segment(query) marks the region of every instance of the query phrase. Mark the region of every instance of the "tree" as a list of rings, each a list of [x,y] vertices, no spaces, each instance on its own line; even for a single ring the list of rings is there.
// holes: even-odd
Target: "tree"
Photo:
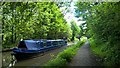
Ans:
[[[2,16],[3,16],[2,21],[3,22],[2,25],[2,37],[3,37],[2,41],[3,47],[11,47],[8,45],[14,44],[14,45],[18,43],[19,40],[20,42],[20,39],[62,39],[64,37],[68,37],[69,35],[68,28],[67,30],[68,26],[66,20],[65,21],[64,16],[57,5],[56,4],[55,2],[3,2],[2,4],[1,2],[3,11]]]
[[[119,22],[120,18],[119,19],[120,15],[120,11],[118,6],[120,6],[120,2],[116,2],[116,3],[111,2],[107,3],[108,2],[94,3],[85,3],[79,2],[75,5],[78,7],[76,10],[77,13],[75,14],[79,13],[78,14],[77,16],[79,17],[80,16],[84,16],[82,17],[86,20],[87,28],[87,33],[90,34],[91,38],[93,39],[97,46],[96,47],[101,51],[107,54],[105,56],[106,60],[105,58],[105,63],[108,63],[110,65],[119,65],[120,63],[118,56],[119,57],[120,57],[119,46],[120,39],[119,34],[120,36],[120,30],[119,32],[120,28],[119,26],[120,24],[120,20]]]
[[[74,41],[74,39],[79,32],[80,31],[78,27],[75,22],[76,21],[72,21],[70,22],[71,24],[72,36],[71,41]]]

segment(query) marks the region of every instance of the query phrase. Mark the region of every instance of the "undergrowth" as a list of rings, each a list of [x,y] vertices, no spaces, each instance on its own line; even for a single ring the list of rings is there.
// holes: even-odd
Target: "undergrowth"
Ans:
[[[62,66],[63,67],[67,65],[67,63],[69,63],[72,59],[74,55],[75,55],[77,51],[80,47],[81,45],[82,47],[83,43],[87,40],[84,39],[80,41],[76,44],[69,47],[62,52],[59,53],[56,57],[56,58],[51,60],[44,65],[44,67],[48,67],[46,68],[50,67],[54,68],[53,67],[57,68],[56,67],[58,68]]]
[[[118,48],[112,47],[111,47],[109,42],[98,44],[100,43],[96,43],[92,38],[90,40],[89,38],[92,52],[98,56],[102,59],[102,65],[107,66],[118,66],[120,62],[118,57],[119,57],[118,51],[119,52],[117,49]]]

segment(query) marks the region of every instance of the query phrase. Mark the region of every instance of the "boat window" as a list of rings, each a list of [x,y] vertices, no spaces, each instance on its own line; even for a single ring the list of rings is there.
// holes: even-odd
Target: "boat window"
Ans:
[[[18,48],[27,48],[25,42],[24,41],[20,41],[18,45]]]
[[[44,43],[42,41],[40,44],[41,47],[44,47]]]
[[[47,46],[51,46],[51,42],[47,42]]]
[[[55,41],[54,40],[53,45],[58,45],[58,43],[59,42]]]
[[[67,41],[64,42],[67,43]]]
[[[65,41],[65,45],[67,45],[67,41]]]
[[[44,47],[46,47],[46,42],[43,42]]]
[[[64,44],[63,43],[63,41],[60,41],[60,45]]]

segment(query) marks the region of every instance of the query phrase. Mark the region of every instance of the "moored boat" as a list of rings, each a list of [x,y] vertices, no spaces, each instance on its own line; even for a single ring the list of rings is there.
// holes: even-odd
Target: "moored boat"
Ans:
[[[30,58],[37,55],[38,54],[40,54],[53,49],[66,45],[67,45],[67,41],[63,40],[22,40],[24,41],[20,41],[17,48],[14,48],[13,51],[12,56],[13,54],[18,61],[21,60]]]

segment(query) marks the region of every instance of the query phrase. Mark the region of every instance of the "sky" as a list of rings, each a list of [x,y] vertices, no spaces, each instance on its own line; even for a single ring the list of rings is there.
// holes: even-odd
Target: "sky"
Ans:
[[[68,9],[71,11],[67,13],[66,13],[64,17],[68,23],[69,25],[71,21],[74,20],[78,26],[83,23],[86,21],[78,21],[78,20],[83,18],[81,17],[77,18],[76,16],[75,18],[75,8],[76,8],[78,7],[74,6],[75,2],[71,2],[71,5]],[[66,9],[64,8],[66,7],[64,7],[60,8],[61,11]]]

